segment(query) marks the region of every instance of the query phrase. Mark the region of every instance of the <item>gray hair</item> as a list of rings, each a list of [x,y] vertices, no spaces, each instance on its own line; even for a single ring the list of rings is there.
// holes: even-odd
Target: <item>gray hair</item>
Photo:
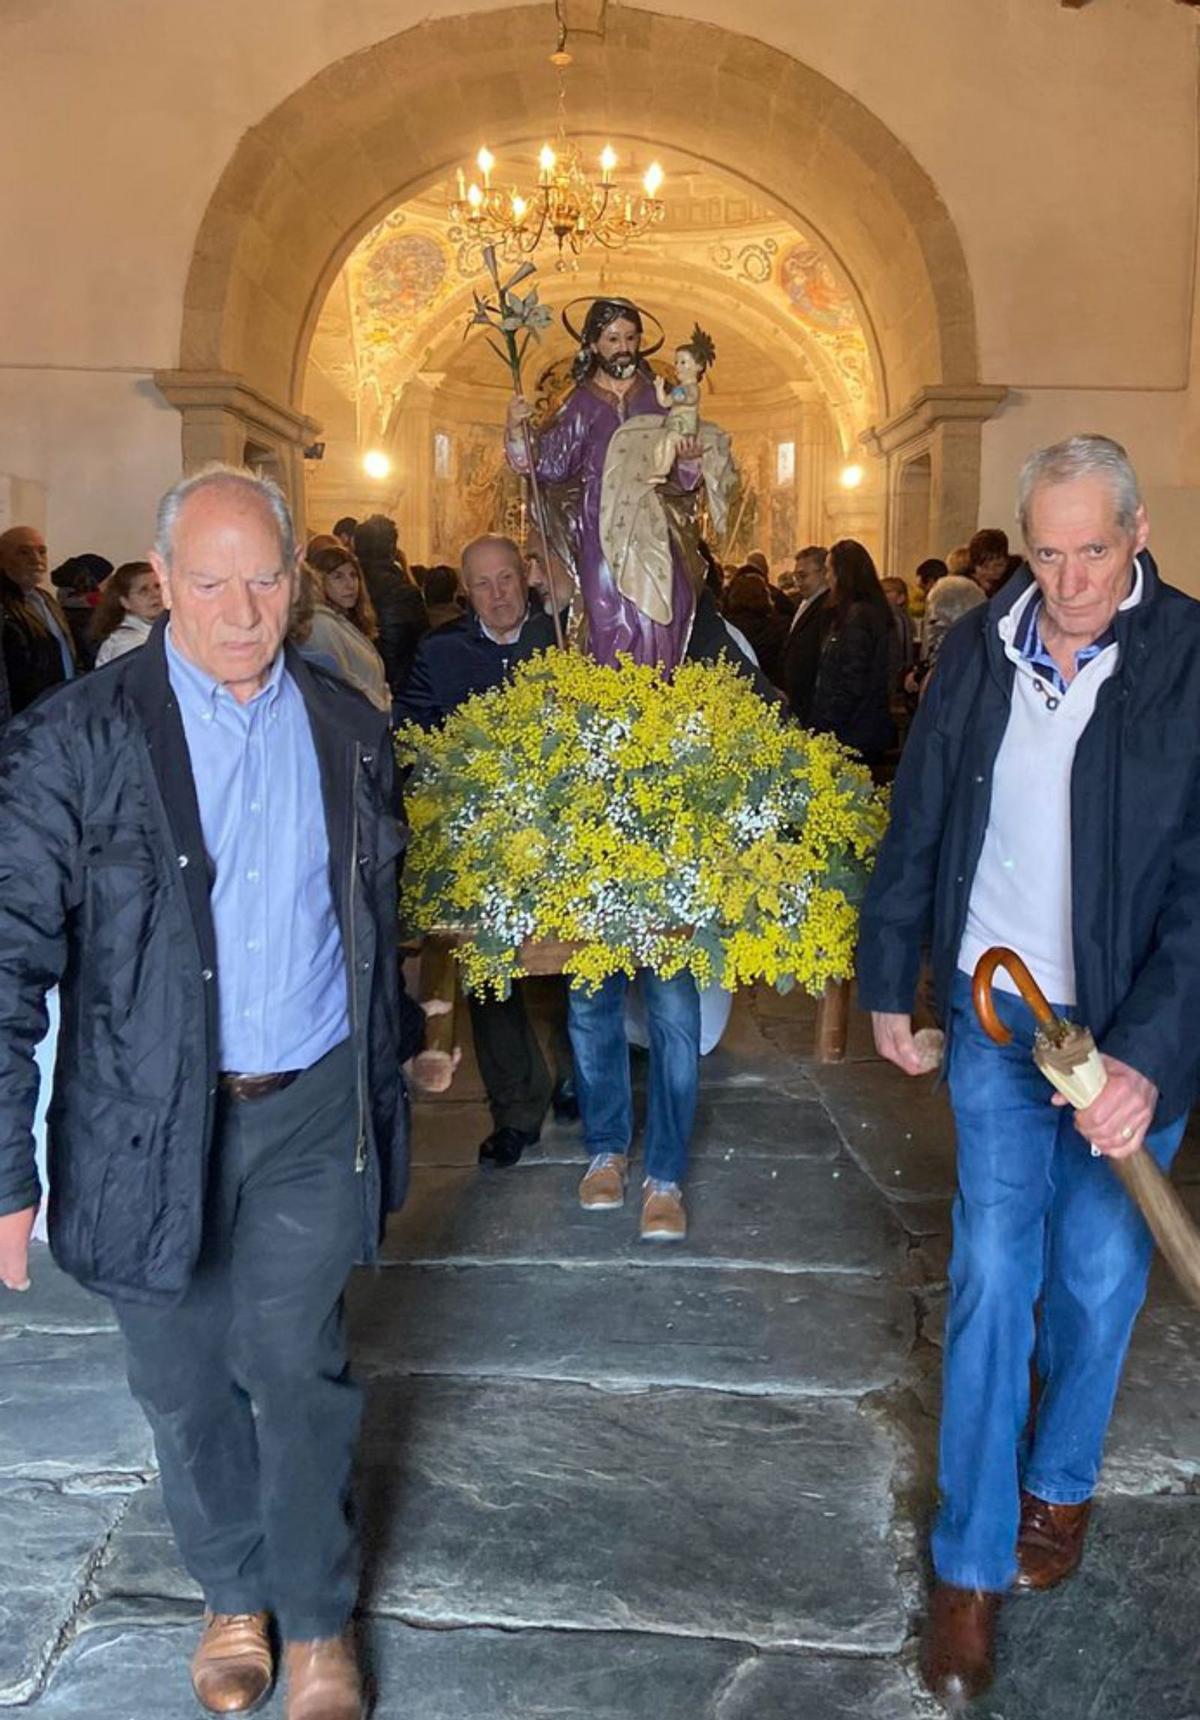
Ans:
[[[288,504],[279,486],[271,479],[258,475],[249,468],[213,462],[176,483],[159,501],[156,516],[154,550],[169,571],[172,564],[174,531],[182,508],[189,498],[199,491],[210,488],[237,490],[254,495],[268,508],[278,529],[284,566],[290,570],[295,555],[295,533]]]
[[[1117,522],[1123,529],[1132,529],[1142,499],[1136,473],[1123,446],[1113,439],[1098,433],[1075,436],[1034,452],[1023,465],[1018,482],[1018,518],[1023,535],[1028,538],[1029,515],[1033,493],[1040,487],[1059,484],[1086,477],[1102,477],[1111,487]]]
[[[525,558],[521,549],[513,539],[500,534],[488,533],[471,540],[461,551],[460,564],[464,584],[469,576],[468,561],[472,552],[486,546],[497,546],[511,552],[515,568],[524,579],[526,571]]]

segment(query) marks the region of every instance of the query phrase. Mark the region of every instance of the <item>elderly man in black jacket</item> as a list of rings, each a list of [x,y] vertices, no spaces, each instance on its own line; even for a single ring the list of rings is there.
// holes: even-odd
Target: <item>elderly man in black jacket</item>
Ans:
[[[976,1695],[992,1678],[994,1624],[1002,1594],[1051,1588],[1077,1566],[1124,1354],[1144,1294],[1151,1246],[1145,1225],[1105,1161],[1144,1147],[1165,1167],[1179,1146],[1200,1068],[1200,605],[1163,583],[1146,548],[1149,526],[1125,450],[1103,436],[1080,436],[1031,456],[1020,478],[1020,515],[1031,566],[948,634],[900,765],[890,826],[868,894],[860,932],[859,984],[881,1054],[914,1075],[923,1068],[910,1018],[923,950],[929,949],[938,1008],[946,1022],[948,1079],[958,1142],[958,1183],[944,1359],[939,1512],[932,1537],[936,1584],[921,1659],[926,1683],[952,1705]],[[1030,1059],[1032,1021],[1015,993],[996,997],[1000,1015],[1016,1036],[1009,1048],[994,1047],[973,1017],[969,976],[985,948],[1014,946],[1058,1011],[1093,1028],[1110,1078],[1100,1098],[1076,1115],[1061,1105]],[[1030,1426],[1030,1360],[1039,1384]]]
[[[0,1048],[0,1282],[26,1287],[28,1238],[39,1196],[31,1129],[38,1086],[32,1051],[46,1029],[46,993],[60,985],[62,1026],[49,1120],[50,1242],[57,1261],[82,1283],[110,1297],[128,1345],[130,1383],[154,1429],[167,1513],[208,1608],[192,1671],[197,1698],[210,1713],[246,1713],[263,1701],[274,1676],[267,1614],[276,1613],[287,1651],[289,1720],[358,1720],[362,1695],[347,1626],[355,1599],[357,1558],[347,1505],[361,1399],[346,1370],[341,1293],[354,1261],[374,1254],[384,1214],[404,1197],[408,1132],[401,1062],[421,1044],[422,1017],[399,983],[395,923],[398,828],[387,725],[364,699],[284,646],[298,560],[287,507],[275,486],[223,467],[180,482],[160,504],[154,562],[170,607],[143,649],[55,694],[9,724],[0,744],[0,974],[5,1002]]]

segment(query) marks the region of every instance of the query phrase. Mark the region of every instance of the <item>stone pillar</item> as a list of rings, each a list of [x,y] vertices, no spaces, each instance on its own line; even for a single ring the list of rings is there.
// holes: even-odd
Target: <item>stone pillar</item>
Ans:
[[[887,461],[888,512],[884,560],[907,578],[918,561],[932,555],[941,556],[971,536],[978,524],[982,425],[996,413],[1009,391],[996,385],[939,386],[923,389],[897,416],[863,435],[864,446]]]
[[[412,562],[426,564],[432,556],[432,511],[433,479],[432,416],[435,388],[421,376],[414,376],[399,395],[391,417],[388,451],[393,461],[398,496],[396,518],[400,544]]]
[[[801,416],[797,452],[797,486],[798,490],[797,549],[824,542],[826,477],[828,461],[828,430],[824,406],[812,402],[806,402]]]
[[[279,483],[292,510],[299,542],[306,535],[303,449],[319,436],[318,423],[267,397],[230,372],[155,371],[154,382],[166,399],[180,411],[183,472],[190,473],[213,461],[236,465],[246,465]]]

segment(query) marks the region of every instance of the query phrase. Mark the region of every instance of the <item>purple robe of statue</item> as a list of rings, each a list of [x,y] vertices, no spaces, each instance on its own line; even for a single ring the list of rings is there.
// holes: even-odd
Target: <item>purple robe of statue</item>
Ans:
[[[601,486],[609,443],[617,428],[633,415],[665,416],[651,381],[640,373],[632,388],[620,399],[594,378],[577,386],[534,441],[538,483],[551,485],[579,479],[582,491],[578,519],[572,524],[574,571],[587,618],[589,654],[602,664],[615,665],[619,653],[630,655],[636,663],[659,665],[670,671],[682,661],[690,634],[697,592],[676,543],[672,542],[672,622],[656,624],[619,590],[601,548],[600,519]],[[681,489],[694,489],[701,479],[698,467],[679,461],[674,479]],[[508,443],[509,462],[519,474],[528,471],[523,441]]]

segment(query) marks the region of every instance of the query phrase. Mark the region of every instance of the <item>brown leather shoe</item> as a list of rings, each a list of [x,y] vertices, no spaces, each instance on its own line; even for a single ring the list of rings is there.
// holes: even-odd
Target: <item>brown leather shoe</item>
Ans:
[[[926,1687],[952,1712],[957,1712],[990,1686],[994,1676],[994,1638],[1001,1596],[996,1593],[965,1589],[937,1581],[934,1586],[920,1653],[920,1670]]]
[[[351,1636],[348,1631],[341,1636],[287,1643],[285,1647],[286,1685],[286,1720],[361,1720],[364,1712],[362,1686]]]
[[[235,1615],[215,1614],[206,1610],[202,1633],[192,1661],[192,1685],[199,1704],[211,1714],[251,1714],[258,1710],[270,1695],[274,1679],[274,1661],[268,1633],[268,1613],[262,1612]]]
[[[1053,1504],[1023,1490],[1021,1497],[1021,1513],[1017,1549],[1018,1571],[1013,1586],[1016,1593],[1040,1592],[1053,1588],[1074,1572],[1080,1563],[1091,1506],[1090,1500],[1074,1505]]]
[[[643,1185],[643,1202],[639,1231],[642,1240],[665,1241],[683,1241],[687,1233],[687,1220],[681,1192],[676,1184],[654,1184],[648,1179]]]
[[[604,1152],[593,1157],[579,1187],[580,1206],[589,1211],[616,1209],[623,1206],[628,1169],[627,1155]]]

